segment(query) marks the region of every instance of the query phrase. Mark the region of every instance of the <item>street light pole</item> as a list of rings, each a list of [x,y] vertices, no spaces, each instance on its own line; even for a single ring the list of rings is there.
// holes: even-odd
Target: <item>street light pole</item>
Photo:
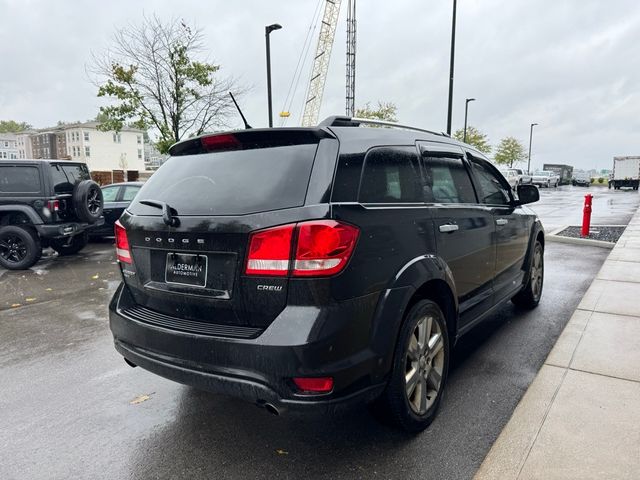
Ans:
[[[528,164],[527,173],[531,174],[530,173],[531,152],[532,138],[533,127],[539,124],[535,123],[532,123],[530,126],[530,140],[529,145],[528,160]]]
[[[468,104],[471,102],[477,100],[474,98],[469,98],[465,100],[465,114],[464,125],[463,142],[466,143],[467,131],[467,126],[468,108]]]
[[[453,0],[453,11],[452,22],[451,41],[450,64],[449,89],[448,104],[447,129],[447,134],[451,136],[452,115],[453,93],[454,69],[455,45],[456,14],[457,0]]]
[[[269,127],[273,127],[272,112],[272,102],[271,79],[271,72],[270,49],[270,33],[275,30],[281,29],[283,27],[278,24],[273,24],[265,27],[266,51],[267,77],[267,84],[268,106],[269,123]]]

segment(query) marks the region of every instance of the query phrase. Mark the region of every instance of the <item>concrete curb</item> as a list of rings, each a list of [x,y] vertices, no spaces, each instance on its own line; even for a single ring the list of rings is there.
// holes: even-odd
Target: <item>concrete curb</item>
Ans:
[[[569,237],[558,235],[558,233],[569,227],[567,226],[563,226],[553,230],[545,235],[545,239],[552,242],[569,244],[591,246],[609,249],[613,249],[616,244],[613,242],[609,242],[597,240]]]

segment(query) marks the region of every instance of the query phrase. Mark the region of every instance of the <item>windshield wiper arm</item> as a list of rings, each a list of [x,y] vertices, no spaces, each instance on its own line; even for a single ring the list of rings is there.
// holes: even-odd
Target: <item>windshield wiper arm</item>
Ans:
[[[163,222],[168,226],[174,227],[178,227],[180,223],[179,219],[173,216],[173,213],[177,214],[177,212],[173,209],[165,202],[154,200],[140,200],[139,203],[149,206],[161,209],[162,213]]]

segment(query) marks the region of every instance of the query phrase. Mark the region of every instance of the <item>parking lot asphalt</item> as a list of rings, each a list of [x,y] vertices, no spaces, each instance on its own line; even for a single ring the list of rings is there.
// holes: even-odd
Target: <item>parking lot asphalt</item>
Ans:
[[[629,189],[621,190],[609,189],[605,186],[577,187],[566,185],[555,188],[540,188],[540,201],[530,206],[539,215],[547,232],[564,226],[577,225],[582,225],[584,197],[587,193],[593,195],[591,225],[627,225],[632,216],[635,212],[640,202],[640,193]]]
[[[538,309],[525,313],[507,303],[457,345],[442,411],[429,429],[414,437],[375,422],[365,407],[337,417],[274,416],[250,404],[179,385],[136,368],[129,368],[114,350],[107,320],[107,303],[119,280],[110,242],[89,245],[80,255],[64,258],[46,257],[26,273],[0,270],[0,419],[3,434],[0,440],[0,479],[134,478],[318,478],[471,478],[538,370],[609,251],[600,248],[548,243],[547,247],[545,289]]]

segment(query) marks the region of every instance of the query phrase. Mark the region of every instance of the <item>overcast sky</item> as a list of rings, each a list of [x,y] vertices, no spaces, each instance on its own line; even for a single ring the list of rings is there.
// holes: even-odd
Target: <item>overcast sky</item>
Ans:
[[[515,136],[527,147],[530,123],[540,123],[534,130],[532,163],[535,168],[546,162],[565,163],[584,168],[611,168],[613,155],[640,155],[640,2],[633,0],[458,0],[458,9],[453,122],[454,129],[463,127],[465,98],[474,97],[478,100],[470,104],[469,123],[485,132],[494,146],[504,136]],[[278,22],[285,28],[272,34],[272,56],[274,112],[280,112],[318,0],[238,0],[90,1],[0,0],[0,118],[27,122],[37,127],[51,126],[59,120],[72,121],[94,118],[100,104],[84,69],[92,53],[106,48],[115,28],[139,21],[144,13],[167,17],[177,16],[202,27],[210,58],[222,66],[221,74],[237,76],[253,89],[242,100],[242,106],[252,126],[267,126],[264,44],[264,25]],[[395,102],[400,122],[440,131],[446,129],[451,13],[451,0],[359,0],[358,7],[356,106],[379,100]],[[342,8],[320,117],[345,113],[345,76],[346,0]],[[310,66],[306,64],[289,124],[298,124]]]

